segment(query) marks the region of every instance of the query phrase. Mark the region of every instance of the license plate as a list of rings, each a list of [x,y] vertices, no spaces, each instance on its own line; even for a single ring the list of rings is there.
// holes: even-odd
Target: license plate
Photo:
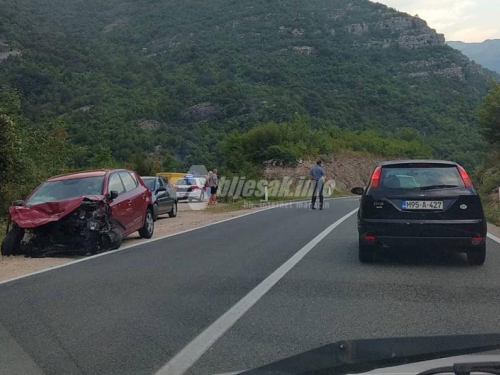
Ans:
[[[87,223],[88,229],[93,230],[93,231],[98,230],[98,226],[99,226],[98,222],[94,221],[90,221]]]
[[[402,209],[405,210],[442,210],[443,208],[443,201],[402,201]]]

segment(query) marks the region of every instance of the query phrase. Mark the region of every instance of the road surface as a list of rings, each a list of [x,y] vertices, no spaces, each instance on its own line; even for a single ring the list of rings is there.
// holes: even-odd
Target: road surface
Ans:
[[[498,332],[500,325],[500,245],[488,239],[488,262],[482,267],[469,267],[463,255],[427,257],[415,253],[406,258],[388,254],[373,265],[359,264],[357,257],[356,209],[358,198],[329,200],[325,211],[314,211],[299,206],[271,209],[165,239],[155,241],[0,285],[0,373],[95,374],[135,374],[174,373],[184,368],[187,374],[215,374],[251,368],[342,339],[370,338],[400,336]]]

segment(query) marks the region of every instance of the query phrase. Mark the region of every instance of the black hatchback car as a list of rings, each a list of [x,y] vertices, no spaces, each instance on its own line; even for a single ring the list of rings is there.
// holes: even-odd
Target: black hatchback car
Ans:
[[[481,265],[485,262],[487,225],[480,199],[465,169],[456,163],[444,161],[412,160],[384,162],[375,168],[368,188],[352,188],[352,193],[362,195],[358,219],[359,243],[359,261],[368,263],[373,262],[375,253],[385,248],[413,248],[449,251],[466,253],[470,265]]]
[[[177,217],[177,199],[176,192],[172,186],[164,177],[158,176],[141,176],[141,178],[152,193],[152,197],[154,210],[153,214],[155,222],[160,215],[167,214],[171,217]]]

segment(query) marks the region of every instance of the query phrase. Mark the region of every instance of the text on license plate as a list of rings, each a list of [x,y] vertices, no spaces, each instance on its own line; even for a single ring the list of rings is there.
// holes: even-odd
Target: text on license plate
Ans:
[[[407,201],[403,200],[402,203],[402,209],[405,210],[442,210],[443,208],[443,201]]]

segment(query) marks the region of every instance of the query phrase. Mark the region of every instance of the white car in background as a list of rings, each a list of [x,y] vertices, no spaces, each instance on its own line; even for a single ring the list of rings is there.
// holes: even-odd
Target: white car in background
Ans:
[[[177,199],[182,200],[186,199],[190,201],[193,200],[200,201],[200,202],[204,200],[204,189],[206,178],[204,177],[193,175],[187,175],[180,179],[176,183]]]

